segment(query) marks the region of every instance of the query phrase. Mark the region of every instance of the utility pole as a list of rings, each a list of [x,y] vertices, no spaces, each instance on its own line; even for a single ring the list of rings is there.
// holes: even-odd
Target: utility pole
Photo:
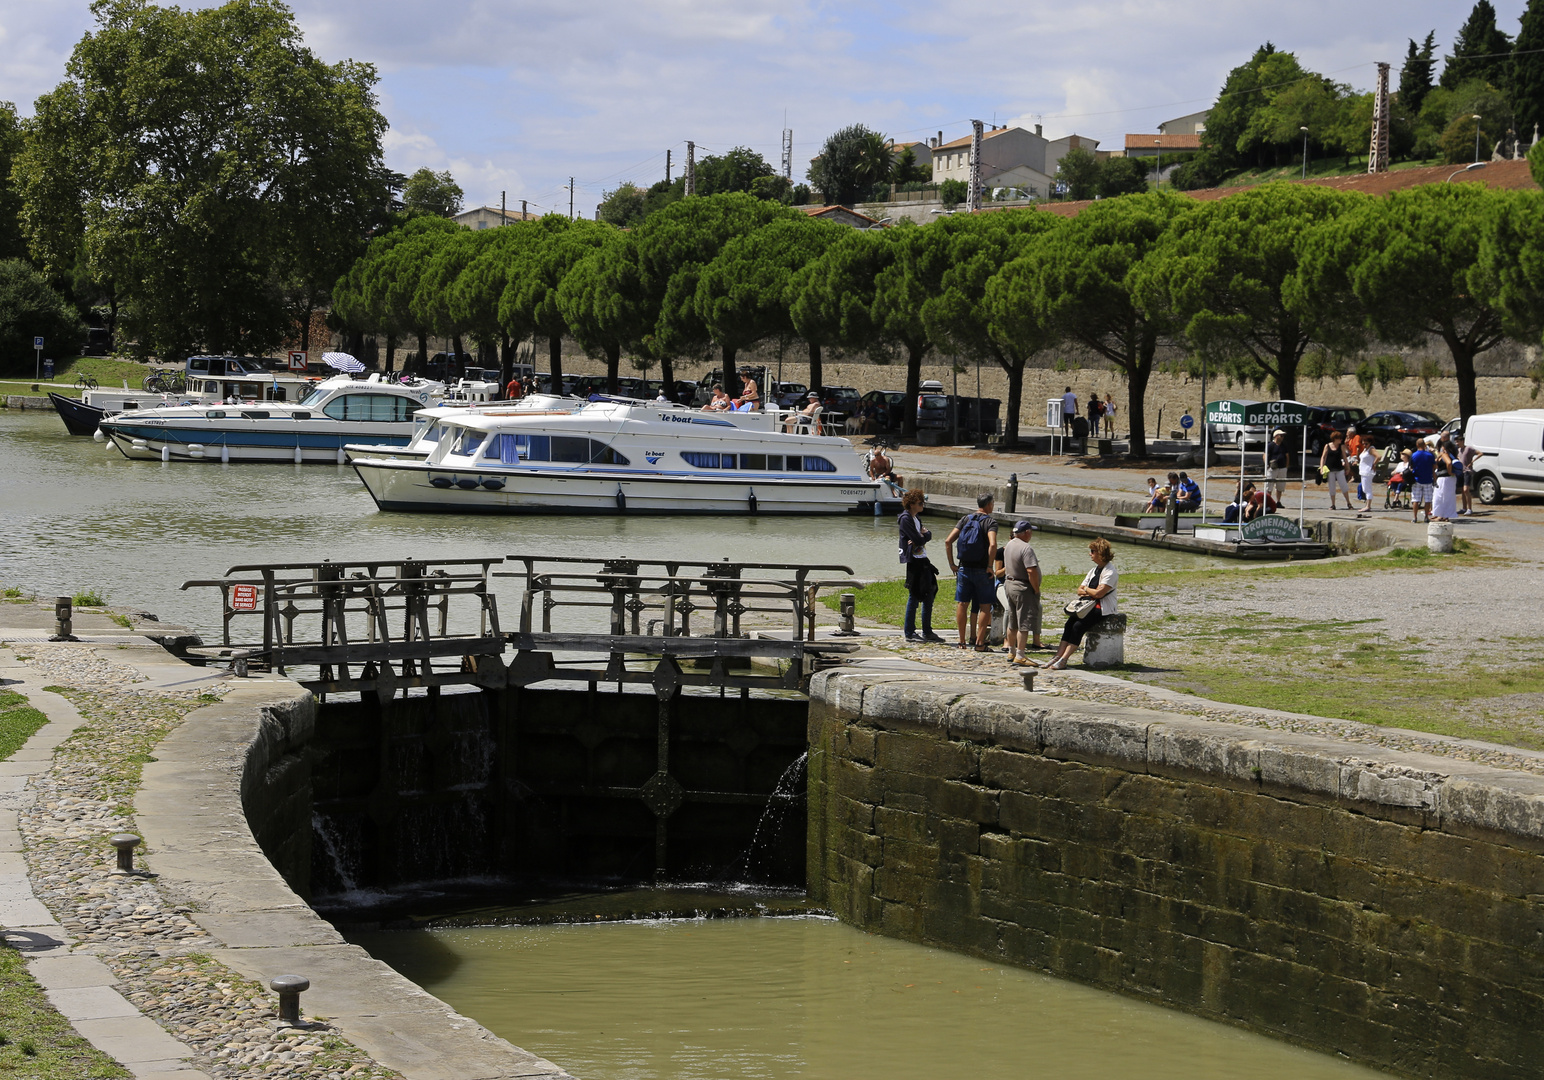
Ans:
[[[574,219],[574,177],[570,176],[569,190],[570,196],[570,219]]]
[[[1390,126],[1389,103],[1389,85],[1390,63],[1379,62],[1377,66],[1378,72],[1378,83],[1375,95],[1373,121],[1368,166],[1368,173],[1380,173],[1389,171],[1389,132]]]
[[[522,221],[526,220],[528,216],[527,207],[527,200],[521,200],[521,207]]]
[[[791,178],[793,154],[793,133],[791,128],[784,127],[782,137],[782,171],[784,178],[791,182]]]
[[[689,197],[695,195],[695,145],[693,141],[687,141],[687,158],[684,175],[685,183],[684,194]]]
[[[982,190],[981,167],[981,150],[983,134],[983,121],[972,120],[972,135],[970,147],[969,176],[967,205],[970,212],[978,212],[981,208]]]
[[[667,149],[666,155],[665,176],[665,181],[667,185],[670,183],[671,169],[671,149]]]
[[[508,224],[507,215],[507,191],[501,191],[501,226]]]

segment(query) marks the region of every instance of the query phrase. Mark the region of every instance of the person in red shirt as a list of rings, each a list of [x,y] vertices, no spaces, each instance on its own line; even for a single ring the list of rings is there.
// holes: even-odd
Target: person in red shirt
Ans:
[[[1263,513],[1271,513],[1279,508],[1279,502],[1267,491],[1258,491],[1252,482],[1245,482],[1243,490],[1244,507],[1241,519],[1246,522],[1252,520]]]
[[[506,398],[510,400],[518,400],[523,397],[524,393],[523,385],[520,379],[516,376],[511,379],[506,387]]]

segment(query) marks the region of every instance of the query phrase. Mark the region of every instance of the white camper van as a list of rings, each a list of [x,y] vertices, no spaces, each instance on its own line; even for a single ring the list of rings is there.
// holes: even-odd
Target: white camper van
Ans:
[[[1482,503],[1489,504],[1499,503],[1504,495],[1529,494],[1544,494],[1544,409],[1525,409],[1472,416],[1467,423],[1466,443],[1481,453],[1474,463],[1475,491]]]

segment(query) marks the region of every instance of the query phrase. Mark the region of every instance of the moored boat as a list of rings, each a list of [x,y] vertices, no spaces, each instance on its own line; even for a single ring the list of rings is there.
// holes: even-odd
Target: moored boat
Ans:
[[[354,455],[350,461],[377,505],[383,510],[502,514],[642,514],[874,513],[883,489],[866,475],[860,456],[844,437],[782,432],[779,412],[703,412],[668,403],[601,399],[568,415],[479,409],[438,416],[433,444],[423,458]]]
[[[516,400],[476,403],[448,399],[441,405],[420,410],[415,416],[416,428],[408,443],[402,446],[356,443],[345,444],[344,450],[347,458],[368,457],[425,460],[436,446],[445,429],[437,424],[444,418],[478,413],[493,416],[566,415],[586,406],[589,400],[583,398],[537,393]]]

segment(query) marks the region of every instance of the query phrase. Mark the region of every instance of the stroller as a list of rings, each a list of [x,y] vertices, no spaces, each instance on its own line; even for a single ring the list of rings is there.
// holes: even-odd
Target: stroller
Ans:
[[[1408,509],[1411,495],[1411,481],[1407,474],[1407,464],[1403,461],[1397,448],[1390,446],[1384,450],[1375,472],[1375,480],[1380,478],[1386,480],[1385,509]]]

